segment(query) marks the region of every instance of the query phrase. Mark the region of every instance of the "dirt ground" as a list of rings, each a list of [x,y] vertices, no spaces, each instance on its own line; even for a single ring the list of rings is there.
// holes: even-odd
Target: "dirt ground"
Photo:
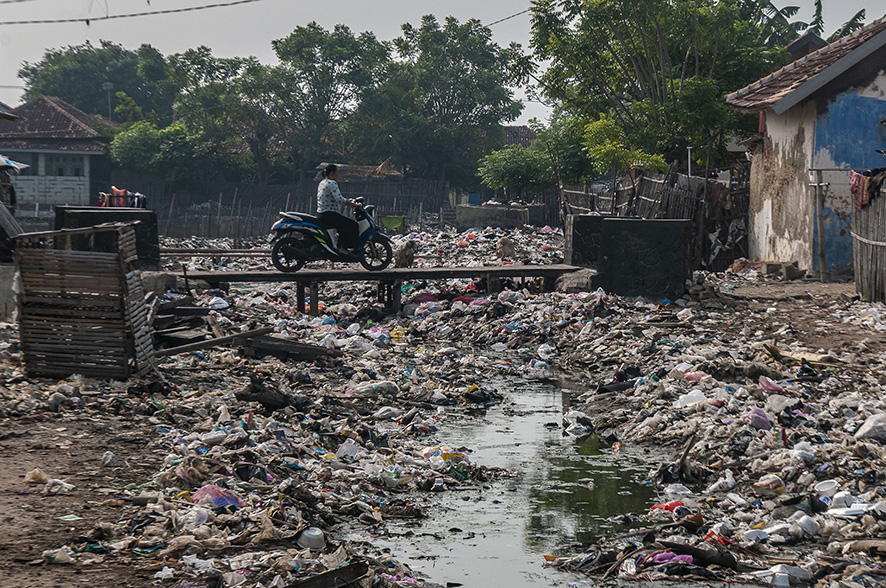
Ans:
[[[149,482],[158,470],[163,456],[146,449],[157,425],[142,417],[137,421],[107,413],[88,410],[76,412],[42,413],[0,420],[0,548],[5,565],[0,575],[0,588],[47,588],[83,585],[96,588],[139,587],[159,584],[152,576],[163,565],[159,560],[96,554],[92,564],[52,565],[44,563],[43,552],[65,545],[73,547],[87,543],[81,537],[91,534],[97,522],[130,521],[133,510],[140,508],[117,498],[120,491]],[[765,340],[787,323],[800,343],[825,350],[854,350],[862,339],[870,353],[886,352],[886,336],[849,324],[834,316],[835,307],[847,307],[855,293],[853,283],[823,283],[806,280],[788,283],[772,282],[738,286],[727,294],[748,303],[733,314],[724,314],[724,329],[749,340]],[[25,474],[38,467],[50,476],[76,486],[69,494],[41,495],[42,486],[25,484]],[[112,451],[121,464],[117,467],[103,467],[102,458],[107,451]],[[34,380],[35,385],[57,383],[49,380]],[[0,385],[9,381],[0,373]]]
[[[836,282],[824,283],[810,279],[789,282],[771,281],[736,286],[734,290],[723,293],[747,302],[749,311],[762,314],[762,320],[749,321],[747,325],[762,332],[760,338],[764,339],[788,324],[797,340],[808,347],[819,348],[828,352],[861,351],[858,343],[863,342],[867,352],[878,354],[886,352],[886,333],[879,333],[863,327],[843,322],[841,318],[835,316],[835,309],[845,309],[856,299],[855,282]],[[736,323],[744,326],[746,317],[738,315]],[[775,312],[765,312],[773,308]]]
[[[106,560],[99,554],[94,564],[86,566],[45,565],[42,556],[43,551],[58,549],[63,543],[75,548],[79,537],[89,534],[98,521],[116,523],[124,509],[138,509],[116,498],[117,492],[129,485],[138,485],[150,480],[157,469],[158,458],[143,451],[151,431],[115,416],[84,413],[66,416],[62,413],[39,413],[26,418],[5,419],[0,428],[0,458],[3,474],[0,480],[0,550],[3,554],[4,568],[0,576],[0,588],[68,588],[79,585],[101,588],[115,586],[152,586],[154,562],[137,562]],[[75,486],[71,492],[45,496],[41,494],[43,486],[26,484],[23,477],[34,468],[41,468],[51,478],[57,478]],[[122,465],[112,468],[102,466],[102,458],[106,451],[113,452]],[[68,521],[59,519],[75,514],[78,520]]]

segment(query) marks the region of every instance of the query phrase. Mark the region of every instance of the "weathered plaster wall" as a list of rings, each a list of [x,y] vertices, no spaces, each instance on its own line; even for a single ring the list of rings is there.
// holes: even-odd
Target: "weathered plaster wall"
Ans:
[[[854,209],[853,197],[849,189],[849,169],[861,170],[886,166],[886,158],[876,150],[886,150],[886,124],[879,124],[886,119],[886,72],[880,71],[873,80],[861,87],[850,88],[824,102],[819,101],[815,133],[814,168],[829,170],[846,168],[847,172],[823,171],[823,180],[829,185],[825,188],[824,235],[827,265],[829,270],[847,267],[852,264],[852,216]],[[816,229],[814,239],[814,251],[818,248],[818,235]],[[813,268],[818,269],[818,258],[814,257]]]
[[[802,269],[812,268],[812,251],[814,202],[808,192],[808,175],[813,147],[816,113],[815,103],[809,101],[779,116],[770,111],[766,112],[766,135],[762,144],[755,150],[752,161],[750,199],[750,256],[775,261],[797,261]]]

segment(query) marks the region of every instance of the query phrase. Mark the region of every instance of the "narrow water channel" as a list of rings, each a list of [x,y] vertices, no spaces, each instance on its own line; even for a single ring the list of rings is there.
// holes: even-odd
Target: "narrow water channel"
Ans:
[[[562,434],[562,414],[569,401],[569,392],[555,386],[521,381],[498,381],[494,387],[508,396],[505,403],[464,416],[443,420],[435,437],[440,443],[472,449],[469,458],[474,463],[504,468],[515,474],[480,489],[441,493],[430,498],[428,511],[432,517],[418,525],[388,523],[392,537],[362,538],[389,549],[394,558],[405,563],[430,582],[444,586],[453,582],[468,587],[589,585],[586,578],[543,568],[544,554],[562,554],[570,544],[588,541],[626,529],[619,515],[646,511],[656,492],[643,482],[652,466],[629,449],[618,453],[594,436],[580,441]]]

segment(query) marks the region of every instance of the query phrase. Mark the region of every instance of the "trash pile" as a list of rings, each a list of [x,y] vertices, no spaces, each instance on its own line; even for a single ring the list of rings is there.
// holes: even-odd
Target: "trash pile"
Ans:
[[[489,378],[502,374],[541,380],[568,380],[584,389],[564,416],[564,434],[580,438],[594,433],[613,445],[674,452],[674,456],[649,474],[662,499],[636,518],[642,526],[574,553],[551,557],[550,565],[597,579],[675,577],[701,581],[740,580],[783,586],[822,581],[837,586],[873,586],[883,581],[886,546],[886,404],[882,394],[886,357],[861,340],[854,349],[811,350],[796,341],[794,326],[773,306],[733,296],[728,284],[772,280],[766,276],[696,274],[689,280],[687,295],[675,301],[627,299],[602,292],[542,293],[533,283],[509,283],[505,291],[488,295],[479,283],[463,280],[403,284],[403,312],[388,317],[372,284],[323,284],[320,316],[301,315],[286,284],[187,293],[167,293],[158,303],[169,312],[164,336],[173,348],[186,341],[189,320],[230,332],[271,329],[270,341],[221,345],[162,357],[145,379],[113,384],[72,377],[56,383],[25,378],[14,346],[0,347],[2,417],[13,418],[45,411],[61,422],[83,416],[119,415],[150,432],[146,451],[160,460],[150,480],[105,492],[121,505],[119,520],[101,522],[44,554],[46,564],[90,565],[117,559],[150,569],[162,586],[257,586],[342,585],[343,581],[414,587],[421,579],[390,556],[369,556],[365,547],[338,540],[346,525],[363,525],[380,533],[388,519],[421,519],[434,510],[437,493],[486,484],[507,474],[473,462],[468,447],[452,447],[434,435],[442,419],[459,418],[458,407],[475,408],[502,401],[507,392],[489,388]],[[416,241],[416,263],[490,264],[512,239],[516,261],[557,262],[563,235],[546,229],[507,231],[484,229],[461,233],[411,233],[396,242]],[[847,301],[816,301],[822,330],[847,325],[872,333],[886,313],[876,305]],[[33,471],[19,473],[49,495],[66,492],[65,483]],[[108,469],[125,467],[111,451],[101,459]],[[190,270],[205,262],[185,261]]]
[[[679,577],[697,581],[743,580],[781,586],[823,583],[834,586],[880,586],[886,579],[886,448],[886,403],[882,396],[885,355],[865,353],[866,344],[837,353],[805,348],[793,341],[791,324],[777,324],[770,340],[757,340],[768,320],[779,323],[774,307],[757,312],[744,308],[748,316],[732,330],[727,326],[738,317],[686,307],[675,312],[668,326],[657,325],[653,317],[619,312],[625,301],[606,297],[603,312],[585,332],[589,342],[577,344],[571,362],[585,366],[599,384],[580,397],[581,404],[566,415],[567,433],[579,436],[595,433],[615,443],[646,447],[673,447],[676,455],[649,475],[661,492],[662,501],[640,515],[641,528],[600,541],[579,555],[553,558],[551,565],[606,579],[615,576],[647,579]],[[876,317],[876,305],[832,303],[835,321],[855,322],[847,317]],[[704,277],[696,275],[692,281],[698,285]]]

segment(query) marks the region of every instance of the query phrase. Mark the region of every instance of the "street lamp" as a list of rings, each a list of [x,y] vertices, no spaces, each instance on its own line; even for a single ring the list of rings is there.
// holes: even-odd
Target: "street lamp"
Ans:
[[[109,82],[104,82],[101,87],[107,92],[108,102],[108,119],[112,122],[111,98],[111,91],[114,87],[113,83]]]

